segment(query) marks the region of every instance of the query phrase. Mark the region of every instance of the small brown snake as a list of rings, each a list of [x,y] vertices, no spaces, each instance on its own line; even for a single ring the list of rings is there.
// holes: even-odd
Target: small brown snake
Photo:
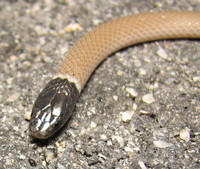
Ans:
[[[42,91],[35,102],[32,112],[30,126],[30,135],[35,138],[42,139],[46,139],[53,135],[58,130],[62,127],[72,114],[74,108],[80,93],[88,79],[97,66],[108,56],[114,52],[123,48],[139,43],[156,40],[167,39],[194,38],[200,38],[200,12],[175,12],[169,11],[167,12],[152,12],[133,15],[117,19],[114,20],[101,25],[91,31],[78,41],[74,47],[72,47],[58,71],[56,75],[47,85]]]

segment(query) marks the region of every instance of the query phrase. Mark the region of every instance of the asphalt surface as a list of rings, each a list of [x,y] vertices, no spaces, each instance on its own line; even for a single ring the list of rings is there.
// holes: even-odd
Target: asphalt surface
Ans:
[[[135,0],[113,1],[61,0],[0,0],[0,7],[0,169],[19,169],[44,168],[50,169],[81,168],[102,169],[106,168],[127,169],[143,169],[150,168],[159,169],[163,168],[170,169],[195,169],[200,168],[200,65],[200,40],[168,40],[146,43],[130,47],[114,54],[98,67],[87,84],[79,99],[73,116],[65,127],[51,139],[42,142],[29,138],[27,114],[30,114],[32,106],[39,92],[54,75],[59,65],[69,49],[77,40],[87,32],[98,25],[114,18],[142,12],[152,11],[175,10],[199,11],[200,1],[196,0],[184,1],[169,0],[157,1]]]

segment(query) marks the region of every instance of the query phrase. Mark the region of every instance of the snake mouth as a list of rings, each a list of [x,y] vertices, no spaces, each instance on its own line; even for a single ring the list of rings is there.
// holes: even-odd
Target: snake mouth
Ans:
[[[55,133],[50,133],[46,131],[34,130],[36,129],[32,127],[32,126],[31,124],[29,128],[30,131],[29,135],[33,138],[40,139],[47,139],[52,135]]]
[[[42,121],[38,118],[34,118],[36,119],[32,119],[30,122],[29,129],[30,132],[29,135],[34,138],[39,139],[46,139],[52,136],[59,128],[58,127],[55,131],[55,127],[51,125],[50,125],[46,122],[40,122]]]

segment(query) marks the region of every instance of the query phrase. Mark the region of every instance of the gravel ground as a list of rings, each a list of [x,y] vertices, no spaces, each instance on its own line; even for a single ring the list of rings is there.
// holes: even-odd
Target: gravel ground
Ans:
[[[128,169],[143,169],[150,168],[159,169],[164,168],[171,169],[186,168],[195,169],[200,168],[200,85],[200,55],[199,40],[181,40],[159,41],[137,45],[118,52],[101,64],[93,75],[82,93],[73,116],[67,125],[53,138],[43,142],[33,140],[29,137],[28,128],[29,122],[25,120],[25,114],[30,113],[33,103],[42,87],[51,79],[66,53],[76,40],[94,27],[111,19],[131,14],[149,11],[176,10],[184,10],[195,11],[199,10],[200,0],[181,1],[171,0],[148,0],[123,0],[101,1],[73,0],[0,0],[0,7],[0,118],[0,168],[18,169],[41,168],[49,169],[82,168],[101,169],[105,168]]]

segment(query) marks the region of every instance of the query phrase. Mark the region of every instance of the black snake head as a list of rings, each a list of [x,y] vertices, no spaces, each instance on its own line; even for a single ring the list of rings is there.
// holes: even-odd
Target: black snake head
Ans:
[[[78,98],[79,94],[75,84],[70,82],[66,79],[57,78],[52,80],[51,80],[39,95],[35,102],[32,110],[31,119],[29,127],[31,136],[38,139],[46,139],[50,137],[51,136],[64,125],[71,115],[72,113]]]

